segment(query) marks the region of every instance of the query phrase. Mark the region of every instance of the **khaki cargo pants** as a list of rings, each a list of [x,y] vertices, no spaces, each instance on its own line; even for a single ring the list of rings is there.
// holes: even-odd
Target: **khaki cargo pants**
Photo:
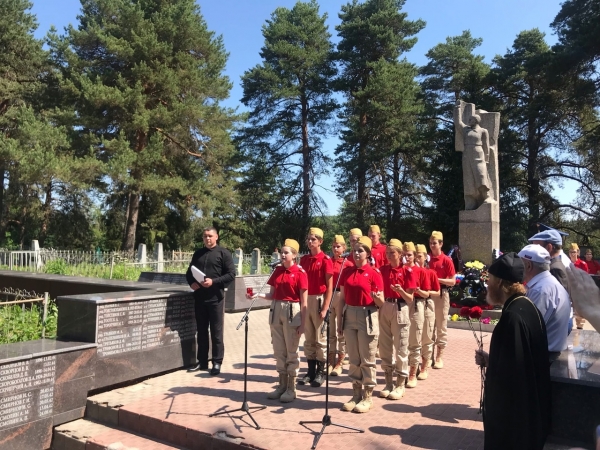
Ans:
[[[409,365],[414,366],[421,363],[421,351],[424,320],[424,309],[425,303],[424,299],[419,299],[415,297],[415,299],[411,305],[409,311],[410,321],[409,342],[408,346],[409,354]]]
[[[397,299],[397,302],[390,302],[386,301],[379,311],[379,352],[381,360],[381,366],[384,372],[392,372],[397,375],[408,377],[408,352],[409,330],[410,325],[409,308],[405,302]]]
[[[431,296],[434,302],[435,316],[435,344],[441,348],[445,348],[447,344],[447,323],[450,304],[448,289],[442,288],[439,296]]]
[[[373,305],[367,307],[346,305],[343,317],[343,328],[349,359],[349,369],[348,373],[351,379],[360,383],[365,387],[376,387],[376,355],[378,343],[379,328],[379,324],[377,308]]]
[[[307,360],[316,360],[324,362],[327,360],[325,353],[326,351],[327,340],[326,331],[323,320],[320,315],[320,310],[324,301],[324,295],[308,295],[307,308],[305,323],[305,332],[304,353]]]
[[[342,306],[342,304],[339,291],[333,293],[334,294],[330,304],[329,327],[329,352],[336,352],[342,354],[346,353],[345,337],[342,335],[338,335],[337,330],[337,316],[338,312]]]
[[[432,359],[434,341],[435,313],[434,301],[430,298],[429,298],[424,301],[424,318],[421,347],[421,355],[423,359],[428,360]]]
[[[271,304],[269,319],[274,355],[276,362],[276,369],[279,374],[287,374],[295,377],[298,376],[299,366],[299,357],[298,352],[300,337],[297,332],[297,327],[301,326],[301,308],[299,302],[292,302],[273,300]]]

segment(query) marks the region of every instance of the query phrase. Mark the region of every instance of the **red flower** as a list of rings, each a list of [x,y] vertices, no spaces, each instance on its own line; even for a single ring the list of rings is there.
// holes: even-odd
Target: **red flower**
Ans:
[[[469,317],[471,309],[468,307],[466,306],[461,308],[459,314],[461,317],[465,317],[465,318]]]
[[[482,316],[482,312],[483,312],[481,308],[477,306],[476,306],[472,308],[471,309],[469,313],[469,317],[473,319],[478,319]]]
[[[453,308],[457,308],[459,307],[457,303],[453,302],[450,306]]]

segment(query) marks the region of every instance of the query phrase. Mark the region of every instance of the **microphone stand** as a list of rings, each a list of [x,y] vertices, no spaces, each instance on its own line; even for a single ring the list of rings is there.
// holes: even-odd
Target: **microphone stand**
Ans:
[[[213,417],[225,414],[241,411],[247,414],[255,425],[258,431],[260,427],[252,415],[250,409],[256,409],[256,411],[266,409],[266,406],[259,406],[249,407],[247,400],[247,383],[248,361],[248,325],[249,315],[259,295],[263,290],[270,276],[274,271],[277,265],[273,264],[272,266],[271,273],[265,281],[254,299],[246,311],[236,328],[238,331],[244,322],[245,338],[244,365],[244,395],[241,407],[236,409],[216,412],[209,415],[209,417]]]
[[[325,413],[320,421],[300,421],[299,425],[310,424],[322,424],[322,430],[316,435],[313,443],[312,450],[316,449],[318,443],[326,428],[331,425],[342,428],[357,431],[361,433],[365,433],[363,429],[353,427],[332,422],[329,413],[329,370],[325,370],[326,378],[325,403]],[[327,335],[326,354],[329,355],[330,346],[329,334],[331,305],[326,314],[323,327],[326,323]],[[336,284],[332,296],[332,300],[333,302],[333,297],[337,291],[342,273],[344,269],[344,264],[347,259],[347,255],[343,260],[340,272],[336,281]]]

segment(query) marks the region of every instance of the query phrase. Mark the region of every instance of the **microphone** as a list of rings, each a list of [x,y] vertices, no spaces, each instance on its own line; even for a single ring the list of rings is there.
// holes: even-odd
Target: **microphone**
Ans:
[[[282,261],[278,260],[273,262],[269,265],[272,269],[274,268],[281,264],[281,262]]]
[[[342,258],[348,258],[351,254],[351,252],[346,252],[341,255],[339,256]]]

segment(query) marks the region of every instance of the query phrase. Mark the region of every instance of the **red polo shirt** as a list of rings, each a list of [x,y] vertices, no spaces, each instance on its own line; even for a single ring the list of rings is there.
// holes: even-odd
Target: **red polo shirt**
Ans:
[[[325,278],[326,274],[333,274],[333,267],[331,258],[323,252],[321,250],[317,255],[313,256],[310,254],[303,256],[300,261],[300,265],[306,272],[308,279],[308,295],[318,295],[326,293],[326,283]]]
[[[404,264],[403,269],[405,273],[405,285],[404,289],[415,289],[420,287],[421,275],[421,268],[416,264],[411,267]]]
[[[332,281],[332,285],[335,290],[336,282],[339,290],[341,286],[341,278],[338,284],[338,277],[340,276],[340,272],[347,267],[352,267],[354,266],[353,262],[349,259],[344,260],[343,258],[338,259],[332,259],[333,274]],[[343,268],[342,265],[342,261],[344,261]],[[351,258],[351,254],[349,258]]]
[[[300,302],[300,291],[308,289],[308,281],[306,273],[302,268],[294,264],[288,270],[283,266],[277,266],[267,283],[275,288],[273,296],[275,300],[296,302]]]
[[[575,263],[573,263],[575,267],[580,268],[578,269],[584,270],[587,274],[588,272],[588,267],[587,263],[579,258],[578,258]]]
[[[588,267],[588,273],[592,275],[597,275],[600,270],[600,264],[599,262],[593,259],[590,261],[585,261]]]
[[[430,290],[430,281],[428,271],[427,269],[420,266],[416,266],[418,267],[418,274],[419,276],[418,285],[421,290],[428,291]],[[415,297],[420,298],[424,298],[422,297],[415,293]]]
[[[416,266],[409,268],[404,266],[393,268],[388,263],[379,269],[381,273],[384,285],[384,294],[386,298],[401,298],[400,294],[397,293],[391,289],[390,284],[399,284],[404,289],[416,289],[419,285],[419,273],[414,270]]]
[[[442,253],[438,256],[434,256],[430,254],[429,268],[433,270],[437,273],[439,279],[446,279],[453,278],[456,274],[455,270],[454,265],[451,258],[446,255]]]
[[[352,306],[367,306],[374,305],[374,301],[371,296],[371,292],[376,292],[384,290],[381,274],[378,270],[367,264],[359,268],[355,266],[345,269],[342,274],[341,284],[344,288],[345,304]]]
[[[391,289],[391,285],[395,285],[398,284],[404,288],[404,280],[405,282],[404,272],[403,268],[400,266],[393,268],[390,264],[386,264],[379,269],[381,273],[384,288],[383,289],[385,298],[401,298],[401,295]]]
[[[429,286],[427,290],[432,291],[440,291],[441,286],[440,285],[437,273],[433,270],[430,267],[429,269],[425,268],[422,270],[428,274],[429,282]]]
[[[386,256],[386,248],[387,246],[381,243],[379,243],[371,248],[371,255],[375,262],[375,268],[379,268],[389,263]]]

